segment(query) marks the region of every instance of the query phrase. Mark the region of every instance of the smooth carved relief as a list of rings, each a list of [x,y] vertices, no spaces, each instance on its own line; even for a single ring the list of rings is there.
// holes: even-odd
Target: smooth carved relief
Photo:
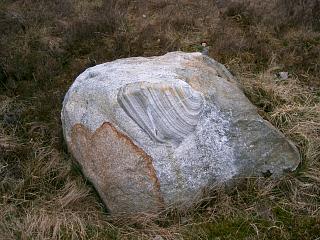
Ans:
[[[127,114],[154,140],[163,143],[174,143],[178,144],[182,142],[184,138],[194,131],[198,122],[204,103],[204,99],[201,93],[194,91],[187,83],[159,83],[140,82],[136,83],[131,83],[124,86],[118,91],[118,102]]]

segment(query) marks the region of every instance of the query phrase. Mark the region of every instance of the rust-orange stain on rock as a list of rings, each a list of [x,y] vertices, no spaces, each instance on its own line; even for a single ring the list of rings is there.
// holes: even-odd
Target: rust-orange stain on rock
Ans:
[[[150,205],[150,211],[164,208],[164,200],[161,194],[159,181],[151,157],[131,140],[128,136],[121,132],[115,127],[111,123],[105,122],[93,133],[82,124],[77,124],[73,126],[72,131],[70,147],[72,153],[83,168],[83,172],[91,181],[94,185],[107,206],[111,211],[118,212],[125,211],[136,212],[146,208],[143,204],[147,201]],[[131,194],[136,190],[138,194]]]
[[[190,74],[190,77],[181,79],[186,82],[195,90],[201,92],[205,95],[206,95],[212,83],[207,81],[203,81],[203,75],[212,76],[216,76],[217,74],[216,70],[207,66],[203,65],[203,56],[199,56],[201,57],[194,58],[194,62],[190,62],[184,63],[184,67],[190,71],[191,69],[194,73],[195,74]]]
[[[107,122],[102,125],[101,128],[106,127],[110,127],[115,134],[116,132],[116,134],[119,139],[119,141],[124,141],[127,145],[132,147],[132,148],[137,154],[138,155],[145,160],[146,166],[148,167],[149,173],[148,175],[154,184],[154,191],[158,199],[160,206],[160,207],[164,207],[164,201],[162,196],[161,195],[160,187],[160,183],[153,165],[152,158],[143,150],[139,147],[126,135],[117,130],[112,124]]]

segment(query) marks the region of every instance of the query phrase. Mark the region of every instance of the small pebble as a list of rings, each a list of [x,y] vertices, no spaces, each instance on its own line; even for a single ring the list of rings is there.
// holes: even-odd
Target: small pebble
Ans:
[[[159,235],[158,235],[154,237],[153,240],[163,240],[163,238]]]
[[[5,115],[4,113],[3,119],[3,123],[7,125],[11,125],[17,123],[18,119],[18,116],[16,114],[10,113],[6,113]]]
[[[280,72],[279,71],[278,76],[281,80],[287,80],[288,78],[288,72]]]

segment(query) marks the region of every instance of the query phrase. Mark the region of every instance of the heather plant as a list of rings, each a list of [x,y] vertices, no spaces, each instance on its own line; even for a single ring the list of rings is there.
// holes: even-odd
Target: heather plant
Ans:
[[[319,86],[320,60],[319,1],[289,1],[285,0],[263,1],[221,1],[161,0],[157,1],[99,0],[90,1],[78,0],[53,1],[5,0],[0,2],[0,230],[1,239],[315,239],[319,238],[320,226],[319,206],[320,198],[320,95]],[[277,180],[269,178],[243,178],[236,187],[216,186],[209,190],[203,199],[185,211],[170,209],[157,214],[115,217],[110,216],[90,183],[82,176],[79,168],[73,161],[63,141],[60,117],[61,104],[65,93],[77,75],[90,66],[124,57],[161,55],[169,51],[195,51],[204,39],[210,47],[209,56],[225,64],[236,77],[248,98],[256,105],[261,116],[268,120],[297,145],[301,154],[302,162],[297,171]],[[287,80],[278,79],[277,73],[282,71],[288,72],[289,76]]]

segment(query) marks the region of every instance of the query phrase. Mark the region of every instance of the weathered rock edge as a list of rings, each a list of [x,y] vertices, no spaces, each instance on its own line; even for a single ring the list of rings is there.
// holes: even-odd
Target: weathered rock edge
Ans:
[[[95,132],[91,133],[90,130],[81,124],[74,125],[72,129],[72,140],[69,146],[73,156],[77,159],[84,173],[93,184],[99,193],[102,200],[106,203],[108,208],[120,213],[134,205],[135,211],[143,211],[147,209],[155,210],[164,208],[164,201],[160,192],[160,184],[153,166],[152,158],[148,155],[127,136],[119,131],[110,123],[106,122],[101,125]],[[140,194],[130,194],[130,192],[124,192],[120,190],[127,187],[128,181],[133,185],[135,189],[141,189]],[[113,159],[120,159],[123,161],[119,164],[115,163]],[[119,195],[116,203],[111,197],[115,195]],[[121,165],[126,165],[123,169]],[[112,195],[108,194],[112,191]],[[89,158],[91,161],[87,161]],[[130,169],[133,171],[128,171]]]

